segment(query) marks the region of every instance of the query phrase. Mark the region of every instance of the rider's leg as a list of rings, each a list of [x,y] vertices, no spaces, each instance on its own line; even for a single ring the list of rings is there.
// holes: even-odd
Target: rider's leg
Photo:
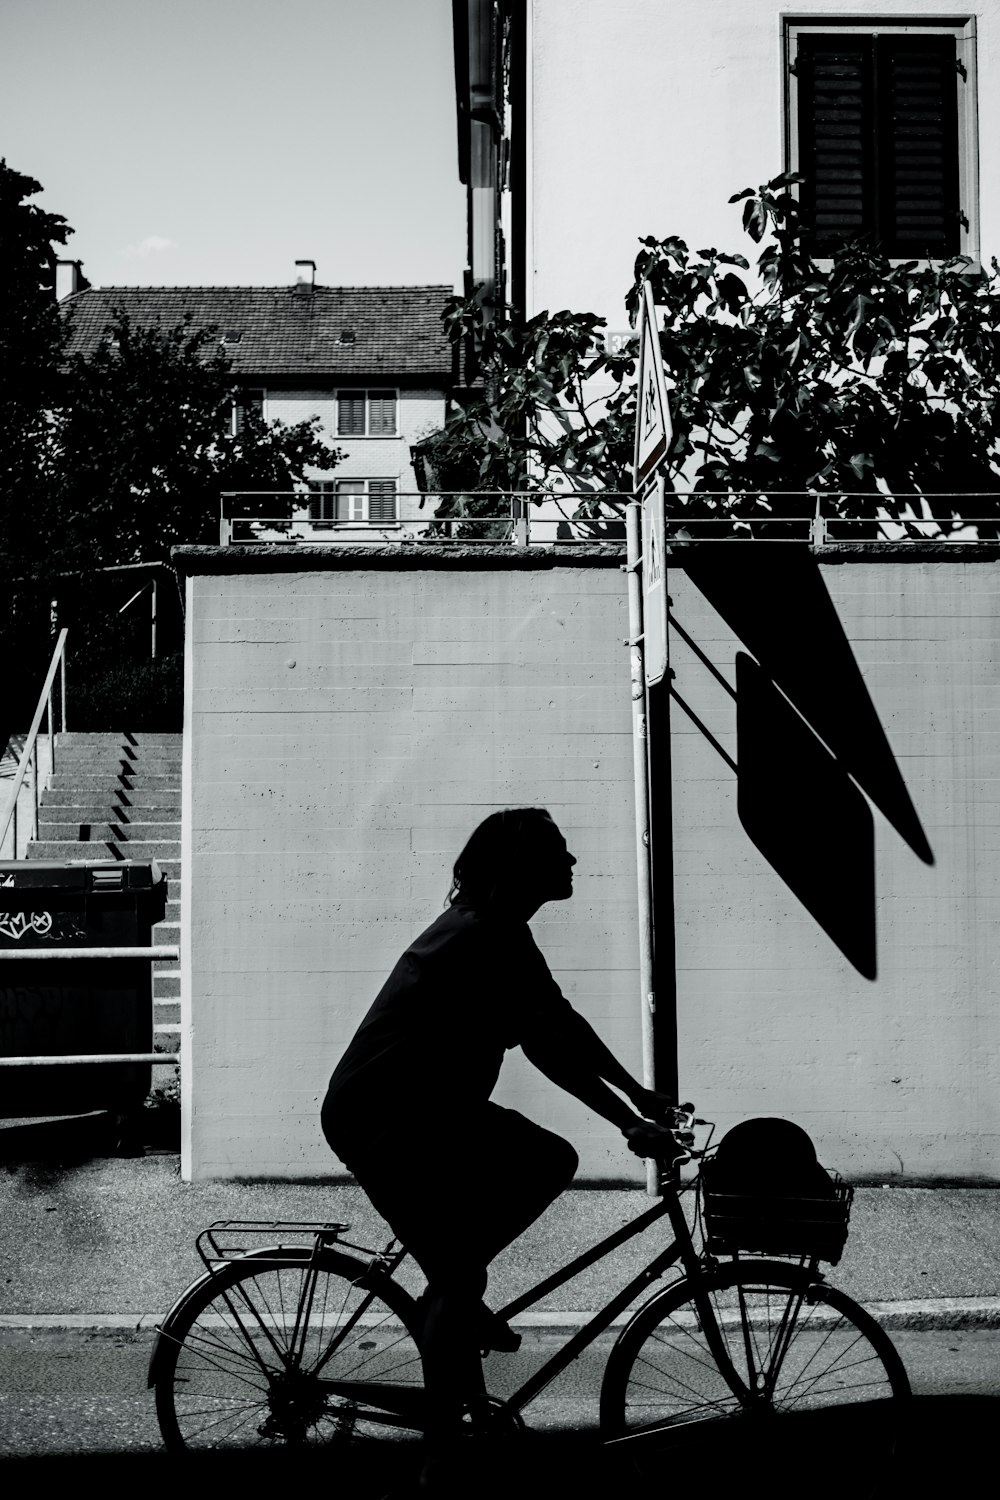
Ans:
[[[421,1350],[429,1408],[429,1448],[433,1456],[450,1443],[460,1428],[462,1409],[484,1393],[477,1322],[490,1260],[533,1222],[570,1183],[577,1164],[576,1152],[566,1141],[512,1111],[492,1105],[461,1121],[461,1130],[447,1136],[407,1137],[408,1161],[404,1167],[387,1143],[340,1155],[383,1217],[423,1270],[429,1284],[422,1302],[425,1311]]]
[[[482,1368],[476,1341],[471,1335],[487,1279],[484,1267],[469,1274],[469,1267],[457,1276],[454,1267],[443,1277],[435,1275],[432,1262],[427,1291],[423,1300],[425,1313],[421,1344],[425,1388],[429,1397],[428,1446],[435,1450],[447,1445],[460,1435],[463,1412],[485,1391]]]
[[[478,1134],[474,1175],[463,1185],[471,1232],[477,1237],[477,1257],[487,1266],[500,1251],[520,1236],[570,1184],[578,1166],[578,1155],[568,1141],[511,1110],[490,1103],[486,1108],[483,1124]]]

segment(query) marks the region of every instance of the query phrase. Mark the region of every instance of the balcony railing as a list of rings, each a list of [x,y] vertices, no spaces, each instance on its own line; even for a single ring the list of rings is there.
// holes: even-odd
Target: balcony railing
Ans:
[[[624,508],[635,499],[631,492],[534,490],[514,492],[396,492],[396,519],[325,518],[314,494],[288,491],[223,492],[220,516],[220,545],[272,543],[315,545],[366,543],[373,545],[479,544],[520,546],[625,541]],[[852,516],[840,513],[853,502],[869,505],[874,497],[829,493],[774,491],[735,496],[731,492],[671,491],[666,496],[665,540],[668,544],[725,539],[796,541],[814,545],[867,545],[874,541],[968,545],[997,540],[1000,529],[1000,495],[983,492],[926,496],[918,514],[919,497],[880,497],[873,514]],[[589,519],[575,515],[582,503],[599,500],[604,514]],[[934,518],[931,506],[949,519]],[[473,505],[487,513],[467,514]]]

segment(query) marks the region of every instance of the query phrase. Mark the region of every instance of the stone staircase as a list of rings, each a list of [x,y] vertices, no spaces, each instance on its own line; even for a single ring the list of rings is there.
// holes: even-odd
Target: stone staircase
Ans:
[[[123,859],[157,862],[168,882],[165,920],[152,929],[154,944],[180,943],[181,733],[93,733],[65,732],[56,738],[55,770],[40,805],[38,838],[28,845],[27,858],[52,861]],[[179,1048],[180,977],[177,961],[155,961],[153,969],[154,1050],[174,1052]],[[154,1086],[175,1075],[173,1064],[153,1071]]]

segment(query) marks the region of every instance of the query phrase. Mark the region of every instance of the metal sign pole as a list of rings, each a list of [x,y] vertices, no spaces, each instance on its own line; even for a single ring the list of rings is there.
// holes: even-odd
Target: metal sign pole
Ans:
[[[626,507],[626,525],[629,635],[632,717],[638,911],[642,1058],[644,1087],[656,1088],[654,1023],[655,995],[653,984],[653,920],[648,796],[649,778],[643,631],[641,531],[641,503],[637,500]],[[647,1163],[647,1194],[659,1196],[658,1170],[650,1159]]]
[[[670,701],[673,675],[669,663],[669,608],[663,622],[663,675],[656,681],[646,683],[647,743],[647,763],[650,771],[649,786],[650,873],[653,916],[653,986],[657,999],[655,1023],[654,1062],[658,1088],[679,1100],[676,950],[672,798],[672,758]],[[663,562],[663,603],[669,607],[668,572]]]
[[[676,995],[670,767],[668,608],[665,533],[665,480],[662,470],[673,437],[652,288],[647,281],[642,288],[638,324],[639,363],[633,469],[636,498],[626,511],[638,883],[640,972],[644,1084],[677,1097]],[[647,1192],[659,1194],[658,1173],[650,1166],[647,1170]],[[655,784],[651,771],[653,748],[657,754]]]

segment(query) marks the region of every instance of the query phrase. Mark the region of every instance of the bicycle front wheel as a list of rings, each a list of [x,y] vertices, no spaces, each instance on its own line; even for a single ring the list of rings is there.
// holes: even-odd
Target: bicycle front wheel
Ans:
[[[743,1472],[756,1455],[767,1474],[761,1480],[761,1493],[782,1494],[782,1471],[790,1493],[816,1493],[831,1474],[843,1485],[843,1469],[831,1458],[837,1447],[864,1445],[864,1469],[873,1479],[892,1454],[910,1388],[902,1362],[886,1333],[863,1308],[839,1291],[813,1279],[805,1268],[781,1262],[743,1262],[721,1267],[705,1276],[703,1286],[736,1380],[727,1379],[712,1348],[688,1281],[664,1290],[640,1308],[612,1350],[601,1392],[601,1429],[607,1439],[649,1438],[621,1446],[655,1461],[688,1457],[696,1464],[732,1464]],[[795,1446],[797,1461],[774,1473],[774,1456]]]
[[[227,1264],[197,1285],[162,1327],[153,1374],[157,1415],[164,1443],[173,1451],[316,1445],[357,1441],[416,1438],[422,1427],[422,1366],[416,1342],[414,1300],[388,1277],[349,1255],[330,1249],[313,1259],[307,1250],[285,1249],[258,1252]]]

